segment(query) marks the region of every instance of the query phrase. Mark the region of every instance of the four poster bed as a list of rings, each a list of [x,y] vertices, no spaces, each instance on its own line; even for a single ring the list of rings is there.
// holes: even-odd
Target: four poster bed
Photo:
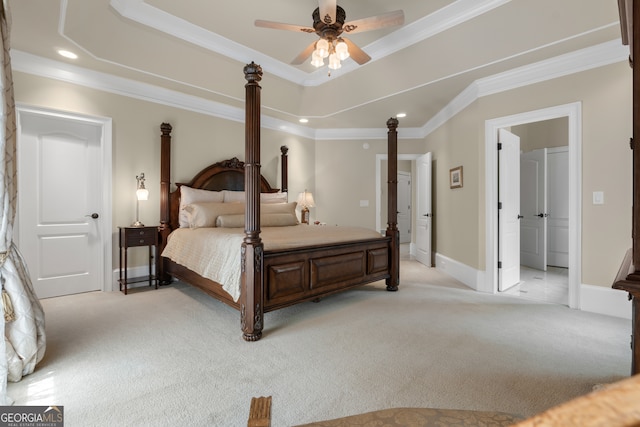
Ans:
[[[261,67],[251,62],[244,69],[246,81],[245,163],[235,158],[215,163],[196,174],[190,182],[181,185],[174,191],[170,191],[171,124],[161,124],[161,186],[160,243],[157,270],[161,282],[168,283],[173,277],[190,284],[240,311],[243,339],[256,342],[262,335],[264,313],[305,301],[313,300],[354,287],[385,279],[387,291],[397,291],[399,282],[399,236],[397,221],[397,119],[388,119],[388,211],[389,215],[388,226],[384,236],[377,232],[353,227],[335,227],[298,224],[294,203],[287,203],[287,147],[281,147],[282,189],[274,189],[260,173],[260,82],[262,74]]]

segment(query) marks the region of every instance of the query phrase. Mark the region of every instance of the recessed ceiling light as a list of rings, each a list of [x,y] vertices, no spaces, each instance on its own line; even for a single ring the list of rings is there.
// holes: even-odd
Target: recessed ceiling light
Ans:
[[[307,123],[310,121],[306,118],[300,118],[299,121],[301,123]]]
[[[398,113],[396,117],[398,118],[402,118],[406,117],[407,114],[405,113]]]
[[[75,53],[65,50],[58,50],[58,54],[59,54],[64,57],[71,59],[77,59],[78,57]]]

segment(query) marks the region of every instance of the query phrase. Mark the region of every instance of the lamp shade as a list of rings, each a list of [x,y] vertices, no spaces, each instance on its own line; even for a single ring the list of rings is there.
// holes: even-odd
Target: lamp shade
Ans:
[[[138,188],[136,192],[137,200],[148,200],[149,192],[146,188]]]
[[[315,204],[312,193],[305,190],[304,192],[299,193],[298,199],[297,200],[297,204],[300,206],[304,208],[315,207]]]

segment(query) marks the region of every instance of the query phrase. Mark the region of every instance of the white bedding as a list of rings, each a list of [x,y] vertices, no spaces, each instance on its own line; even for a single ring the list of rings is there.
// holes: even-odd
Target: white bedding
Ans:
[[[241,228],[179,228],[170,234],[165,248],[161,255],[168,258],[177,263],[186,267],[202,276],[221,284],[224,290],[232,296],[233,300],[237,301],[240,295],[241,259],[241,247],[245,231]],[[372,230],[358,227],[338,227],[328,226],[299,225],[283,227],[265,227],[260,231],[265,251],[287,249],[313,245],[343,242],[375,238],[381,238],[380,234]]]

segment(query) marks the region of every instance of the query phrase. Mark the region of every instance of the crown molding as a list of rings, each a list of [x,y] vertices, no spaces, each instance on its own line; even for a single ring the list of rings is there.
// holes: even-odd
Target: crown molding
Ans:
[[[628,50],[618,39],[543,61],[477,80],[466,88],[439,112],[419,128],[399,128],[398,135],[400,139],[422,139],[481,97],[603,66],[628,60]],[[239,122],[245,122],[244,109],[151,85],[83,68],[37,56],[16,50],[11,50],[12,68],[17,71],[61,81],[133,98]],[[382,139],[386,138],[387,128],[316,129],[297,125],[263,114],[261,120],[262,127],[314,140],[345,140]]]
[[[421,137],[425,137],[479,98],[493,94],[506,91],[552,79],[581,72],[615,63],[628,61],[628,48],[622,45],[620,39],[604,43],[517,68],[477,80],[472,83],[426,123],[421,129]]]
[[[628,48],[622,44],[619,38],[608,42],[603,43],[535,63],[520,67],[498,74],[477,80],[478,90],[478,96],[481,97],[513,89],[520,87],[577,73],[623,61],[628,61]]]
[[[182,93],[157,86],[119,77],[56,61],[34,55],[17,50],[11,50],[12,70],[65,82],[132,98],[229,120],[244,123],[245,119],[245,112],[244,108],[233,107],[225,104]],[[261,123],[263,128],[281,131],[306,138],[314,139],[315,135],[314,130],[272,117],[261,115]]]
[[[326,69],[322,68],[309,73],[247,47],[147,4],[144,0],[110,0],[110,4],[117,13],[128,19],[243,63],[256,62],[272,74],[302,86],[318,86],[328,82]],[[435,12],[401,28],[363,48],[372,59],[369,63],[376,61],[407,47],[505,4],[512,0],[459,0]],[[339,70],[332,73],[336,76],[343,75],[363,67],[352,61],[347,61]]]

